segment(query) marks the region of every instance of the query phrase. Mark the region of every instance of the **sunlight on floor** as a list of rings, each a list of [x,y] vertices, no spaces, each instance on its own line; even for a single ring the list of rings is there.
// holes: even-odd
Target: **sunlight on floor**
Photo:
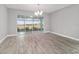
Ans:
[[[18,32],[18,37],[21,38],[25,37],[25,32]]]
[[[16,36],[20,39],[24,39],[24,38],[29,36],[32,32],[17,32],[18,35]]]

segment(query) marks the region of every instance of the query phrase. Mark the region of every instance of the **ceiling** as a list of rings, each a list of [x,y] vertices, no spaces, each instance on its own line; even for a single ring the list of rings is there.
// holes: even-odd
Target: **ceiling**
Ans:
[[[37,4],[6,4],[6,7],[9,8],[19,10],[29,11],[33,11],[33,12],[37,10],[38,8]],[[71,5],[69,4],[40,4],[39,7],[40,10],[43,10],[43,12],[48,13],[50,13],[60,9]]]

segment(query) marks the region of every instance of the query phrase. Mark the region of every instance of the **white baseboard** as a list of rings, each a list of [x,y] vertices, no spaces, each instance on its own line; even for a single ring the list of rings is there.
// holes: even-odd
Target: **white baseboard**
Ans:
[[[7,35],[2,39],[0,41],[0,45],[7,37],[14,36],[18,36],[15,34],[10,34],[12,35]]]
[[[7,34],[5,37],[0,40],[0,44],[7,38]]]
[[[13,36],[17,36],[17,34],[11,34],[7,35],[7,37]]]
[[[47,33],[51,33],[64,37],[75,40],[79,41],[79,39],[72,37],[65,35],[59,33],[48,31],[44,32]]]

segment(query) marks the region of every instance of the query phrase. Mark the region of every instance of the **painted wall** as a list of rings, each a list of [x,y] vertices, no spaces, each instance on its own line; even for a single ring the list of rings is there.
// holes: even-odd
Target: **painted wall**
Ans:
[[[7,9],[4,5],[0,5],[0,39],[3,39],[7,34]]]
[[[8,34],[10,35],[18,33],[16,31],[16,19],[17,15],[20,15],[31,16],[35,14],[32,12],[26,11],[16,10],[12,9],[8,9],[8,14],[9,18],[8,21],[9,19],[8,27],[9,25],[8,30]],[[50,26],[49,23],[48,19],[49,21],[49,18],[47,14],[44,14],[44,25],[45,31],[48,31]]]
[[[72,5],[68,7],[67,7],[55,12],[50,14],[51,16],[51,32],[54,32],[68,36],[76,38],[79,38],[79,5]]]

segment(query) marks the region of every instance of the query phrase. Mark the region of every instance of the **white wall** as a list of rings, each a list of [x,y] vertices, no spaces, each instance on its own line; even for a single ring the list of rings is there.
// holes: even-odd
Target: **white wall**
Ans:
[[[4,5],[0,5],[0,39],[3,39],[7,34],[7,9]]]
[[[51,31],[54,32],[62,34],[68,36],[72,37],[79,38],[79,5],[71,5],[71,6],[64,8],[51,14]]]
[[[32,12],[26,11],[16,10],[12,9],[8,9],[8,12],[9,16],[8,14],[9,18],[8,21],[9,19],[8,27],[9,25],[8,32],[9,36],[10,35],[18,33],[16,31],[16,19],[17,15],[21,15],[30,16],[35,14]],[[49,20],[48,22],[49,18],[47,14],[45,14],[44,17],[44,23],[45,31],[48,31],[49,29]]]

